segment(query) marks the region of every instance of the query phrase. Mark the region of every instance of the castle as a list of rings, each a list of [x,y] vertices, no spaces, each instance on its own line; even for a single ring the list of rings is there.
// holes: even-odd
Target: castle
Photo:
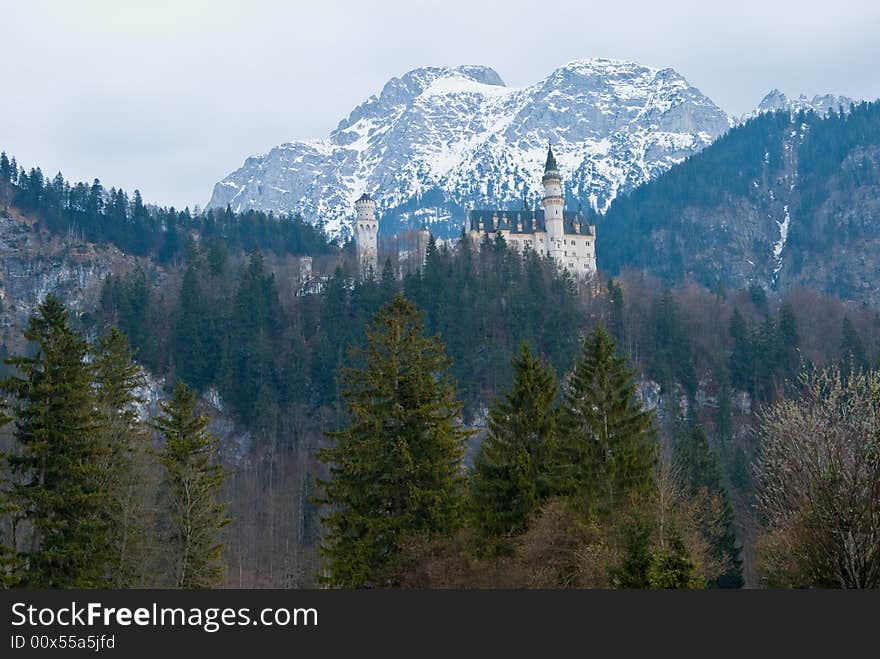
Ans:
[[[465,230],[470,239],[479,246],[487,234],[502,236],[508,246],[519,251],[531,249],[541,256],[547,255],[555,261],[560,269],[565,269],[582,280],[596,274],[595,242],[596,238],[596,225],[587,223],[582,213],[564,210],[562,180],[552,148],[548,147],[546,163],[542,179],[544,194],[541,202],[542,210],[467,210]],[[359,267],[362,273],[367,273],[371,267],[377,273],[377,241],[378,221],[375,217],[375,203],[366,192],[355,204],[356,212],[355,237]]]

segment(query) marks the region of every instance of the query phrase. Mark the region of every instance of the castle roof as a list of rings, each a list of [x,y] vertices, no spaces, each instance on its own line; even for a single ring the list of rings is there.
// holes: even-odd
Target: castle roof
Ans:
[[[480,209],[467,211],[470,229],[479,231],[479,224],[482,219],[484,233],[494,233],[500,230],[505,230],[515,234],[530,234],[546,232],[546,227],[544,211]],[[563,211],[563,233],[568,234],[592,235],[590,225],[581,213],[573,211]],[[577,224],[579,231],[574,230]]]
[[[356,203],[358,202],[362,202],[373,201],[371,196],[366,192],[365,191],[359,199],[358,199]]]
[[[552,147],[548,143],[548,148],[547,159],[545,165],[545,173],[552,171],[558,171],[557,163],[554,155],[552,151]]]

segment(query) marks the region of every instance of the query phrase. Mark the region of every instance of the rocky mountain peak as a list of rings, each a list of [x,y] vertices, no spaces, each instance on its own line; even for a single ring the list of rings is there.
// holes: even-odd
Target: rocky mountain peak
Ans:
[[[569,203],[605,210],[615,196],[653,178],[710,143],[732,125],[728,116],[673,69],[658,69],[623,60],[594,58],[569,61],[542,80],[523,88],[508,88],[495,70],[483,66],[423,67],[388,80],[381,91],[356,107],[326,139],[288,143],[247,161],[244,166],[217,184],[208,207],[252,208],[279,213],[297,212],[314,221],[324,223],[330,235],[348,235],[353,201],[366,189],[372,190],[379,206],[383,233],[427,223],[439,234],[456,234],[463,220],[465,206],[520,207],[525,196],[534,206],[540,197],[540,179],[548,142],[552,143],[565,181]]]

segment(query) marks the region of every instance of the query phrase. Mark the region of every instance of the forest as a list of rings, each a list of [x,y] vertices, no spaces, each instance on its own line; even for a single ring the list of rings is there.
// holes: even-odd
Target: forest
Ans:
[[[738,291],[692,285],[676,288],[636,270],[580,283],[538,255],[510,250],[499,237],[478,245],[429,242],[424,261],[401,275],[390,257],[364,282],[356,278],[351,245],[330,244],[300,218],[212,213],[201,215],[144,207],[137,194],[99,192],[91,206],[85,186],[47,183],[4,159],[4,200],[60,236],[76,230],[95,241],[127,246],[145,257],[140,267],[106,278],[97,306],[74,316],[50,295],[24,330],[29,350],[10,357],[2,388],[6,402],[1,536],[5,584],[41,587],[103,586],[232,587],[602,587],[877,586],[878,565],[863,541],[876,531],[877,438],[870,424],[879,402],[880,315],[873,309],[801,288],[780,296],[757,286]],[[793,464],[832,483],[814,509],[803,509],[800,494],[813,483],[786,481]],[[167,387],[160,408],[145,415],[140,399],[148,375]],[[302,255],[317,259],[319,285],[304,292],[294,280]],[[816,437],[821,423],[830,424],[825,444],[804,455],[790,440]],[[210,425],[204,413],[206,399],[218,400],[227,426]],[[860,543],[839,543],[841,524],[852,530]],[[202,494],[197,511],[184,500],[193,487]],[[830,459],[843,446],[851,464]],[[261,230],[239,230],[248,220]]]
[[[597,252],[601,267],[613,275],[628,267],[642,269],[674,286],[692,280],[709,287],[747,281],[788,289],[801,285],[849,299],[877,301],[870,296],[876,276],[873,243],[876,233],[877,190],[880,183],[880,102],[863,103],[824,115],[813,112],[768,112],[734,127],[708,147],[631,193],[617,198],[606,214],[597,219]],[[784,263],[769,264],[775,242],[781,238],[777,224],[786,215],[792,219],[785,238]]]

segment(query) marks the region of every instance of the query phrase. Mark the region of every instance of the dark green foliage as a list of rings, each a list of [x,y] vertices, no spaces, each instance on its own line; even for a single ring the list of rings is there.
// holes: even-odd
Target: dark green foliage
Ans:
[[[492,542],[522,530],[549,492],[548,475],[548,458],[556,426],[557,413],[554,406],[557,393],[554,371],[532,353],[527,343],[523,343],[518,353],[513,357],[514,381],[509,391],[500,399],[496,400],[489,412],[488,433],[483,441],[481,452],[476,461],[472,487],[473,511],[474,524],[480,536],[487,539],[491,549]]]
[[[766,313],[768,300],[767,292],[764,288],[756,284],[752,284],[748,290],[749,296],[751,301],[759,311]]]
[[[845,316],[842,323],[840,353],[842,366],[842,370],[845,376],[853,369],[858,371],[867,369],[868,361],[864,344],[861,337],[848,316]]]
[[[703,583],[696,573],[695,567],[686,548],[680,538],[675,537],[667,547],[657,549],[652,553],[650,564],[647,571],[647,579],[649,587],[655,589],[686,589],[703,587]]]
[[[66,238],[71,236],[97,243],[110,242],[129,254],[153,257],[166,264],[181,257],[190,231],[198,231],[209,244],[219,237],[227,245],[249,251],[260,249],[280,254],[319,254],[329,252],[329,247],[320,230],[298,216],[276,216],[253,210],[237,213],[212,209],[201,215],[194,215],[188,209],[146,207],[137,189],[130,198],[122,189],[105,189],[97,178],[90,184],[69,184],[60,173],[48,182],[38,167],[20,177],[13,175],[14,159],[4,168],[0,158],[0,170],[6,170],[9,174],[0,174],[0,182],[7,182],[13,186],[12,201],[24,211],[38,213],[42,227]],[[224,261],[222,254],[215,250],[210,253],[211,269],[221,268]]]
[[[623,291],[620,285],[611,279],[608,284],[608,292],[610,308],[609,330],[616,340],[620,343],[624,343],[624,300]]]
[[[478,251],[466,240],[456,254],[443,247],[431,255],[423,272],[407,276],[404,281],[404,292],[418,307],[426,310],[426,323],[429,331],[443,334],[453,363],[453,374],[462,387],[467,413],[473,412],[478,401],[488,402],[500,391],[509,386],[513,375],[508,358],[524,340],[560,369],[569,369],[577,352],[580,316],[575,285],[570,276],[558,272],[554,263],[530,250],[524,256],[507,248],[500,237],[490,241],[489,237]]]
[[[330,506],[323,520],[326,580],[335,587],[362,587],[394,585],[399,555],[408,541],[450,533],[458,523],[463,443],[469,433],[458,426],[460,408],[448,370],[450,362],[437,338],[425,337],[421,313],[400,294],[376,314],[367,332],[367,349],[352,351],[351,363],[358,365],[343,369],[342,377],[348,422],[341,430],[328,434],[334,443],[318,455],[330,468],[330,480],[320,482],[325,491],[320,502]]]
[[[695,263],[687,255],[714,237],[702,235],[683,212],[683,208],[696,208],[705,212],[729,201],[731,197],[749,195],[752,184],[766,173],[771,176],[780,171],[783,165],[783,141],[792,127],[788,112],[762,114],[743,125],[734,127],[708,147],[646,185],[640,186],[628,195],[617,197],[601,223],[597,238],[597,251],[601,266],[614,274],[626,266],[648,269],[655,275],[670,283],[682,281],[689,274],[710,287],[717,283],[714,265]]]
[[[112,328],[100,338],[96,347],[94,375],[100,438],[104,446],[102,469],[102,489],[107,490],[109,501],[110,537],[113,550],[108,565],[109,580],[114,588],[144,586],[152,576],[148,574],[152,527],[151,507],[147,502],[153,495],[151,474],[148,469],[149,436],[135,406],[144,402],[136,392],[145,382],[143,370],[134,361],[127,339],[120,330]]]
[[[680,312],[671,291],[667,290],[652,306],[649,322],[651,326],[650,336],[653,340],[653,345],[649,347],[650,361],[650,375],[656,380],[662,383],[679,382],[691,396],[695,393],[697,383],[693,365],[692,342],[682,322]]]
[[[800,338],[797,327],[797,321],[793,306],[789,303],[785,303],[780,306],[778,325],[778,330],[776,334],[777,342],[775,357],[783,377],[792,380],[797,376],[800,368],[800,356],[799,352]]]
[[[600,325],[587,337],[566,389],[561,413],[559,438],[555,445],[553,464],[555,487],[561,493],[581,492],[613,509],[616,499],[624,499],[628,493],[644,492],[651,484],[655,453],[653,414],[643,409],[635,395],[634,373],[623,357],[618,356],[616,342]]]
[[[628,589],[644,589],[650,586],[648,573],[652,559],[652,530],[649,526],[638,520],[633,519],[623,522],[621,529],[621,534],[624,539],[624,554],[620,565],[611,570],[613,583],[617,588]]]
[[[154,371],[160,371],[164,361],[160,359],[158,336],[158,315],[154,307],[154,297],[149,279],[145,271],[139,267],[122,276],[108,276],[104,283],[100,303],[100,311],[107,325],[115,325],[127,336],[130,343],[137,353],[138,361]]]
[[[216,462],[217,440],[206,431],[208,419],[196,411],[196,394],[181,381],[177,384],[169,401],[161,403],[162,415],[154,421],[154,427],[163,437],[165,443],[158,457],[165,471],[163,491],[168,503],[165,523],[167,527],[168,559],[173,580],[172,585],[177,588],[208,588],[217,586],[223,574],[221,529],[231,521],[226,515],[226,505],[218,502],[217,495],[226,477],[226,470]]]
[[[798,188],[801,192],[797,211],[798,222],[793,225],[789,238],[790,244],[817,254],[815,258],[830,248],[835,231],[823,223],[818,210],[835,190],[829,183],[834,179],[845,194],[861,187],[880,185],[880,173],[868,160],[857,158],[852,165],[843,167],[845,158],[857,148],[865,149],[880,142],[880,102],[867,103],[863,102],[851,108],[845,114],[832,111],[824,118],[811,113],[800,120],[808,126],[808,139],[803,140],[798,149]],[[846,226],[849,240],[857,240],[863,236],[874,236],[872,227],[867,224]]]
[[[272,411],[277,404],[280,385],[280,376],[275,343],[281,335],[280,316],[280,307],[273,274],[266,271],[264,260],[260,252],[253,252],[247,266],[241,274],[233,305],[228,331],[223,393],[231,401],[238,416],[249,427],[264,431],[274,415]]]
[[[876,152],[880,141],[880,102],[858,104],[844,112],[791,114],[787,111],[763,114],[733,128],[697,154],[652,181],[616,198],[601,222],[596,244],[600,267],[615,275],[626,267],[647,271],[671,286],[692,279],[712,288],[733,274],[724,261],[754,258],[754,254],[768,254],[771,246],[765,242],[732,254],[725,250],[742,237],[726,218],[733,208],[752,207],[762,212],[767,206],[768,192],[779,191],[773,212],[781,214],[784,203],[793,219],[786,242],[785,273],[797,276],[805,263],[838,263],[841,255],[834,252],[844,246],[849,252],[876,238],[876,223],[871,221],[870,205],[880,181]],[[861,296],[855,269],[837,266],[840,271],[826,281],[827,290],[847,299]],[[765,295],[757,285],[751,288],[760,312]],[[867,194],[868,205],[856,205],[853,213],[853,201]],[[790,190],[779,182],[796,182]],[[761,270],[771,264],[757,264]]]
[[[190,263],[185,270],[180,292],[180,297],[171,339],[171,352],[177,375],[199,390],[216,381],[220,354],[220,341],[222,334],[213,306],[210,305],[199,276],[198,263]]]
[[[92,370],[86,363],[87,345],[80,335],[71,328],[66,310],[57,298],[49,295],[29,320],[25,336],[36,348],[34,356],[14,356],[9,361],[17,373],[2,383],[3,390],[14,397],[12,408],[16,423],[14,435],[19,450],[7,458],[13,478],[8,499],[15,506],[15,513],[30,527],[31,537],[28,547],[22,551],[23,585],[35,588],[93,588],[107,585],[106,565],[111,555],[110,530],[108,526],[108,491],[103,487],[104,475],[102,468],[108,449],[101,440],[95,411],[96,401],[92,386]]]
[[[14,545],[15,535],[15,526],[19,518],[20,508],[10,500],[9,483],[6,483],[0,491],[0,523],[5,521],[8,526],[9,538],[0,538],[0,589],[5,589],[18,585],[22,576],[22,568],[21,559]],[[6,426],[12,419],[7,414],[7,402],[0,398],[0,427]],[[5,153],[1,153],[0,164],[1,166],[5,158]],[[0,452],[0,458],[6,463],[6,456]],[[4,470],[8,466],[3,464]]]
[[[747,391],[756,399],[763,402],[773,401],[784,386],[795,378],[800,368],[799,337],[794,311],[790,304],[782,304],[776,321],[768,312],[761,323],[748,321],[738,308],[734,309],[729,328],[729,333],[733,343],[729,364],[730,382],[734,388]]]
[[[725,564],[727,568],[721,575],[709,583],[709,587],[734,588],[742,587],[743,583],[740,555],[740,546],[737,541],[734,525],[734,515],[726,488],[722,485],[720,473],[716,459],[710,448],[708,438],[701,427],[695,426],[689,432],[678,438],[675,447],[675,462],[690,496],[695,497],[702,494],[719,498],[720,506],[715,523],[708,525],[704,531],[706,541],[710,543],[712,556],[716,560]],[[717,527],[718,533],[713,532]]]

